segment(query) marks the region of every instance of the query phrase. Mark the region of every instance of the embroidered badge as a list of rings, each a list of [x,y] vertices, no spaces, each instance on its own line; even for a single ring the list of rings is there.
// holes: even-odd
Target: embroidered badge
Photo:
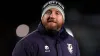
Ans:
[[[45,45],[45,52],[50,52],[49,46]]]
[[[71,55],[73,52],[73,48],[72,44],[67,43],[67,46],[68,50],[70,53]]]

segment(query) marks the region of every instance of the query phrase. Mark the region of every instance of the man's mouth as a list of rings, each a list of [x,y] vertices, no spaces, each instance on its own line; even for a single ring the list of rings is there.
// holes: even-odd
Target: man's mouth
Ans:
[[[47,21],[47,22],[51,23],[49,22],[56,23],[53,21]]]
[[[53,20],[55,19],[48,19],[47,22],[50,22],[57,23]]]

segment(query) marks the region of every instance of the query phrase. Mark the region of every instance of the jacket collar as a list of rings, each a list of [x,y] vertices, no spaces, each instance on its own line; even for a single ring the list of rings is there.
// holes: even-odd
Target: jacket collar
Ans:
[[[61,40],[65,40],[68,36],[68,34],[65,29],[63,24],[62,29],[61,27],[60,31],[47,31],[44,26],[43,26],[41,22],[40,22],[37,29],[41,34],[51,36],[51,38],[61,41]]]

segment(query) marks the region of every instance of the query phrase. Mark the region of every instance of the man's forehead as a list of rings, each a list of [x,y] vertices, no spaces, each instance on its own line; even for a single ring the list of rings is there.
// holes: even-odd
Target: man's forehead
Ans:
[[[51,9],[46,10],[49,11],[54,11],[61,12],[59,10],[55,8],[51,8]]]

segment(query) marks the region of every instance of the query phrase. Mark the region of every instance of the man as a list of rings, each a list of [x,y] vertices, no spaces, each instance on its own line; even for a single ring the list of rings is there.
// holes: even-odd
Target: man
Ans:
[[[71,36],[67,33],[64,27],[65,18],[64,7],[60,2],[56,1],[50,1],[48,2],[43,6],[43,10],[41,18],[41,20],[40,24],[39,24],[37,29],[33,32],[28,35],[17,43],[13,51],[12,56],[80,56],[78,44],[76,40]]]

